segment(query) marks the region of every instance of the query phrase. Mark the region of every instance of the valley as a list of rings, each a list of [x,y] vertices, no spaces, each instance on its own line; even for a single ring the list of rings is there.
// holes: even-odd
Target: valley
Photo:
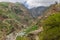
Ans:
[[[0,2],[0,40],[60,40],[60,28],[59,30],[60,26],[60,4],[58,3],[52,4],[48,7],[42,6],[35,8],[30,9],[26,8],[23,4],[19,3],[5,2]]]

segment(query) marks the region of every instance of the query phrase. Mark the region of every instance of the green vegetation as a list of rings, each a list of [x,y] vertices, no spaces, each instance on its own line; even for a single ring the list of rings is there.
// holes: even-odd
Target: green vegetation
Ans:
[[[44,25],[42,25],[44,29],[44,31],[40,33],[39,33],[38,37],[39,35],[39,40],[60,40],[60,13],[56,13],[51,15],[46,19],[42,21],[42,23]],[[28,34],[30,32],[38,29],[38,26],[36,25],[33,26],[25,30],[27,31],[24,31]],[[15,40],[25,40],[24,36],[22,37],[17,37],[17,39]],[[26,40],[28,39],[27,37]]]
[[[0,22],[1,20],[0,27],[0,32],[2,30],[3,32],[3,28],[6,32],[7,35],[9,33],[13,30],[11,29],[15,27],[15,23],[21,22],[19,20],[21,19],[12,11],[10,11],[7,7],[8,11],[6,13],[5,8],[3,10],[3,8],[5,5],[5,3],[1,3],[0,6],[2,6],[2,9],[0,9],[0,20],[1,18]],[[7,3],[6,5],[8,6]]]
[[[8,8],[9,3],[7,2],[0,2],[0,6],[5,7],[3,8]]]
[[[53,14],[46,19],[42,22],[44,30],[43,34],[42,37],[43,35],[43,40],[60,40],[60,13],[55,13],[57,14]]]
[[[25,26],[24,25],[26,25],[26,28],[28,26],[28,23],[29,25],[32,25],[30,24],[31,21],[30,21],[31,20],[31,17],[29,16],[28,10],[25,7],[23,4],[20,4],[20,3],[0,2],[0,38],[2,40],[3,38],[2,38],[2,35],[3,37],[10,34],[11,33],[15,31],[20,31],[21,30],[24,29]],[[25,13],[27,13],[25,14]],[[26,15],[26,14],[28,14]],[[27,22],[28,21],[28,22]],[[4,35],[4,36],[3,35]],[[1,38],[2,38],[2,39]],[[5,40],[5,39],[4,40]]]
[[[30,32],[38,29],[38,26],[36,25],[31,26],[33,27],[29,27],[24,31],[26,36],[27,35],[30,33]],[[29,40],[28,37],[24,36],[20,37],[22,36],[17,36],[16,40]]]
[[[39,26],[35,25],[34,26],[27,28],[24,32],[27,34],[30,32],[38,29],[38,27]]]
[[[36,30],[39,29],[40,26],[43,27],[44,31],[40,33],[38,33],[39,35],[38,36],[39,36],[39,40],[60,40],[60,9],[59,8],[60,8],[60,6],[57,5],[55,7],[52,7],[52,9],[50,10],[50,7],[47,13],[49,13],[50,12],[52,14],[44,20],[42,19],[42,22],[41,22],[41,19],[40,22],[37,23],[36,25],[35,24],[33,24],[33,22],[32,22],[33,20],[36,21],[34,23],[37,22],[37,20],[39,20],[38,18],[37,20],[32,19],[32,17],[29,15],[29,12],[28,9],[26,9],[26,7],[25,8],[23,4],[20,4],[20,3],[8,3],[8,2],[0,2],[0,39],[2,40],[3,38],[5,38],[6,35],[9,35],[10,33],[12,33],[12,32],[19,32],[21,30],[23,32],[27,34],[22,36],[17,36],[16,40],[29,40],[29,38],[27,37],[29,33]],[[54,12],[59,11],[58,13],[54,13]],[[54,8],[56,8],[55,10]],[[33,25],[32,27],[31,25]],[[33,34],[31,36],[34,35]],[[44,15],[41,15],[44,16]],[[53,11],[51,12],[51,11]],[[40,26],[39,25],[40,24]],[[25,29],[25,28],[27,28]],[[2,36],[4,36],[2,37]],[[50,11],[49,10],[50,10]],[[52,12],[53,12],[53,13]],[[27,35],[27,36],[26,35]],[[2,39],[1,39],[2,38]],[[5,39],[4,40],[5,40]]]
[[[23,37],[17,36],[16,40],[28,40],[28,37],[22,36]]]

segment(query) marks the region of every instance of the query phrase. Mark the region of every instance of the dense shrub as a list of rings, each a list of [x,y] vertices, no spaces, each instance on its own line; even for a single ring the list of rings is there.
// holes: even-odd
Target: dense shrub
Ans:
[[[60,40],[60,13],[55,13],[57,14],[53,14],[46,19],[42,22],[43,24],[44,32],[42,33],[44,33],[43,37],[44,35],[43,40]]]

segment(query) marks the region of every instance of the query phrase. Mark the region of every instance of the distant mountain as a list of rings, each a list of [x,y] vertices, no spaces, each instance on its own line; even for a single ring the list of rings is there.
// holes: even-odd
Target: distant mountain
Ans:
[[[45,10],[49,8],[48,7],[42,6],[38,7],[37,7],[30,9],[31,15],[33,18],[36,18],[44,13]]]
[[[39,24],[40,23],[40,24],[41,25],[41,19],[42,20],[45,20],[46,19],[53,14],[60,13],[60,3],[56,3],[51,5],[47,8],[48,9],[44,11],[43,15],[39,16],[38,19],[39,20],[40,20],[40,21],[39,23],[39,21],[36,23]]]

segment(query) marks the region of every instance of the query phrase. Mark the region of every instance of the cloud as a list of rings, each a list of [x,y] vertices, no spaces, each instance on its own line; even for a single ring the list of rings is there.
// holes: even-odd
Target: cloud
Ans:
[[[24,0],[0,0],[0,2],[24,2]]]
[[[40,6],[49,6],[51,4],[55,3],[55,1],[56,1],[60,2],[59,0],[0,0],[1,3],[1,1],[10,2],[20,2],[24,4],[26,4],[24,5],[29,7],[27,8],[30,8]]]
[[[60,2],[59,0],[26,0],[27,3],[25,4],[29,5],[29,8],[33,7],[42,6],[49,6],[51,4],[55,3],[55,1]]]

